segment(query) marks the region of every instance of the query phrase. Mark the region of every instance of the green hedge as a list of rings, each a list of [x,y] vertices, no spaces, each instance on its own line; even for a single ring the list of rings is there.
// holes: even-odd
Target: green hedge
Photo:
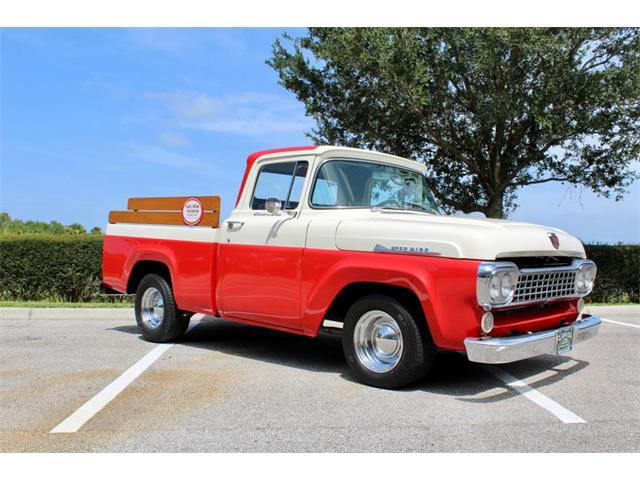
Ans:
[[[59,236],[47,235],[0,236],[0,300],[32,301],[43,300],[80,302],[96,300],[101,273],[102,237],[98,236],[70,235]],[[598,264],[598,273],[595,289],[588,301],[612,303],[640,302],[640,245],[586,245],[587,255]]]
[[[584,245],[588,257],[596,262],[598,269],[595,288],[588,300],[592,302],[617,303],[640,303],[640,245]]]
[[[103,240],[101,236],[67,235],[43,235],[15,236],[0,236],[0,300],[38,300],[67,301],[73,302],[91,301],[96,299],[101,279],[101,265]]]

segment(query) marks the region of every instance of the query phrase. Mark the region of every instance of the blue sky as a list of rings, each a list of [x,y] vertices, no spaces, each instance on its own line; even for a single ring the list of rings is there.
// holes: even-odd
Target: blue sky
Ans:
[[[311,143],[303,134],[313,126],[300,103],[277,83],[277,74],[263,62],[269,57],[273,40],[285,31],[295,34],[295,29],[1,29],[0,209],[17,218],[105,226],[108,210],[125,208],[128,196],[222,195],[224,216],[233,206],[247,153],[259,149]],[[621,203],[597,197],[587,190],[549,184],[523,189],[519,197],[520,208],[510,216],[514,219],[546,224],[566,229],[586,241],[615,242],[640,242],[640,187],[637,181]]]

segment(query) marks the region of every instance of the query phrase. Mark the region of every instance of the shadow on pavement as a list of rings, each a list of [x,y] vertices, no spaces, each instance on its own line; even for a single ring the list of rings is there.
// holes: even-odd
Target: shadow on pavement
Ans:
[[[340,336],[323,334],[316,338],[312,338],[204,316],[198,326],[186,334],[182,344],[201,349],[314,372],[338,373],[346,381],[359,383],[351,374],[343,355]],[[498,379],[481,365],[468,361],[465,356],[454,352],[439,352],[428,376],[419,384],[405,389],[409,391],[421,391],[454,397],[461,401],[475,403],[492,403],[508,399],[520,394]],[[507,371],[521,380],[544,373],[543,377],[527,384],[533,388],[540,388],[554,383],[585,368],[590,363],[565,356],[544,355],[534,358],[496,367]],[[115,327],[108,330],[137,335],[142,339],[139,328],[135,324]]]
[[[438,394],[455,396],[462,401],[472,403],[493,403],[505,400],[520,395],[517,391],[507,385],[490,373],[490,369],[497,368],[505,371],[535,389],[553,384],[580,371],[589,365],[587,361],[578,360],[565,356],[545,355],[504,365],[488,366],[489,370],[480,364],[469,362],[465,356],[454,352],[441,352],[437,357],[431,373],[419,387],[419,389]],[[541,374],[541,378],[532,381],[527,379]]]
[[[115,327],[107,329],[108,330],[123,332],[123,333],[138,334],[139,338],[143,340],[139,327],[135,324],[131,324],[133,325],[127,325]]]

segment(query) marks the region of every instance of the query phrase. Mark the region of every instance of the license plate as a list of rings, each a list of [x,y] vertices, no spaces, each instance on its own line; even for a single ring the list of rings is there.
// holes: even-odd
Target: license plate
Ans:
[[[558,330],[555,335],[555,354],[561,354],[566,353],[572,350],[573,343],[574,329],[573,327],[566,327]]]

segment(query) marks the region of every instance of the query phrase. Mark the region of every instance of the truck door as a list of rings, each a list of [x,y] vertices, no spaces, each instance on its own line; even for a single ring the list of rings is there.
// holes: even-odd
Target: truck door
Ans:
[[[238,207],[222,225],[219,253],[220,278],[216,292],[217,301],[224,318],[253,321],[295,330],[302,330],[300,291],[303,252],[308,221],[300,217],[301,203],[306,182],[308,161],[280,160],[265,163],[261,166],[251,194],[248,207]],[[276,214],[272,208],[279,201],[282,208]]]

